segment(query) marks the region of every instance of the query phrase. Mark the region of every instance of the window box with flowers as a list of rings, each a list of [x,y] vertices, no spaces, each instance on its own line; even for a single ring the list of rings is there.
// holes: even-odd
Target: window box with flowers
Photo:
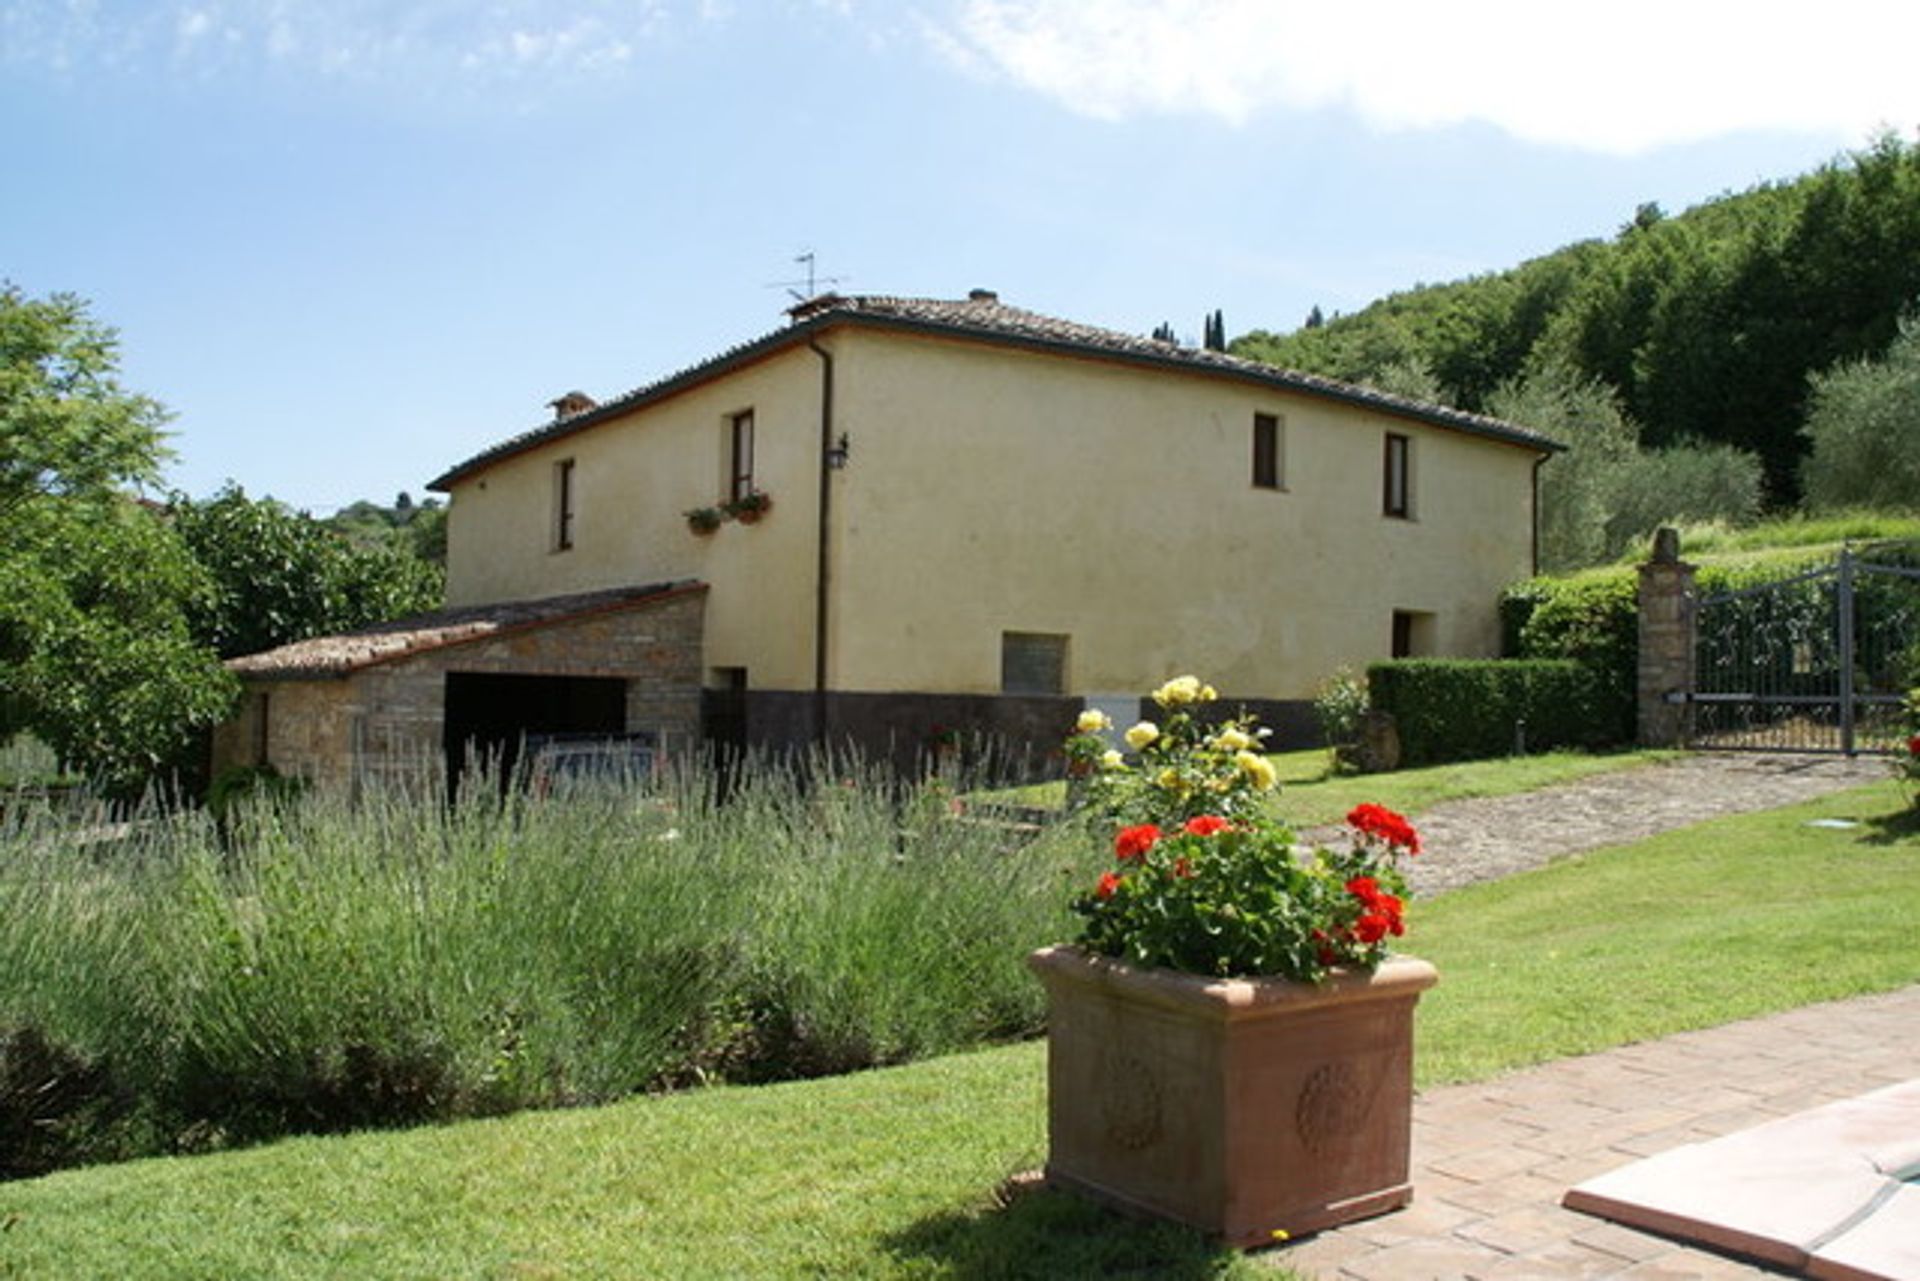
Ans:
[[[1404,884],[1397,862],[1418,852],[1419,836],[1404,818],[1379,806],[1360,805],[1349,816],[1350,848],[1305,852],[1265,807],[1275,776],[1251,716],[1206,725],[1193,713],[1216,694],[1193,677],[1180,677],[1154,693],[1163,717],[1126,730],[1132,762],[1100,735],[1111,727],[1098,712],[1084,713],[1067,745],[1068,758],[1091,766],[1087,802],[1113,840],[1113,864],[1073,904],[1084,923],[1076,945],[1043,948],[1028,959],[1049,993],[1049,1183],[1192,1225],[1241,1247],[1260,1246],[1396,1208],[1409,1202],[1413,1010],[1420,994],[1438,978],[1427,962],[1389,955],[1388,942],[1404,934]]]
[[[726,515],[743,524],[753,524],[760,520],[772,507],[772,497],[763,491],[753,490],[727,502],[722,509]]]

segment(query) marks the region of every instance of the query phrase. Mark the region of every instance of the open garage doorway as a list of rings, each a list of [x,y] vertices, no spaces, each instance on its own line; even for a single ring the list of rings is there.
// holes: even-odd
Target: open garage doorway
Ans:
[[[456,788],[463,771],[475,763],[498,769],[501,780],[513,778],[526,739],[550,735],[622,735],[626,728],[626,680],[619,678],[448,672],[445,678],[444,740],[450,780]]]

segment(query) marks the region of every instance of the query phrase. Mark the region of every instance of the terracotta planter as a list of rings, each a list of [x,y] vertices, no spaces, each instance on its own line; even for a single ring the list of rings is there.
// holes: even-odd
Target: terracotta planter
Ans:
[[[1412,1082],[1412,1015],[1418,996],[1439,977],[1431,964],[1412,958],[1392,958],[1374,974],[1340,973],[1319,986],[1280,980],[1217,980],[1165,971],[1137,969],[1069,947],[1051,947],[1028,957],[1049,994],[1049,1183],[1198,1227],[1240,1247],[1256,1246],[1397,1208],[1412,1199],[1409,1171]]]

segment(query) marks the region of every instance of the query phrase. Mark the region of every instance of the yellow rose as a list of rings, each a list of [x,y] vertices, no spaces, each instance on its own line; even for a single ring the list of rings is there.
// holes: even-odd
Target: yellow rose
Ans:
[[[1124,736],[1128,745],[1136,751],[1141,751],[1158,739],[1160,732],[1158,727],[1151,722],[1142,720],[1127,730]]]
[[[1220,750],[1237,752],[1251,748],[1254,741],[1251,736],[1236,727],[1231,726],[1222,730],[1213,741],[1214,746]]]
[[[1109,748],[1100,758],[1101,768],[1108,770],[1119,770],[1124,768],[1124,760],[1121,752]]]
[[[1207,702],[1214,701],[1219,697],[1218,692],[1212,685],[1208,684],[1201,687],[1198,696],[1200,701]]]
[[[1184,675],[1170,680],[1155,691],[1152,697],[1162,707],[1192,703],[1201,697],[1201,685],[1198,679],[1191,675]]]
[[[1242,773],[1246,774],[1256,789],[1262,791],[1272,790],[1277,785],[1277,774],[1273,765],[1265,756],[1249,751],[1239,751],[1235,757],[1235,762]]]
[[[1112,723],[1106,714],[1096,709],[1088,709],[1081,712],[1076,722],[1076,733],[1089,734],[1101,732],[1112,728]]]
[[[1184,792],[1188,790],[1189,786],[1186,780],[1175,769],[1169,768],[1162,771],[1155,781],[1162,789],[1177,792]]]

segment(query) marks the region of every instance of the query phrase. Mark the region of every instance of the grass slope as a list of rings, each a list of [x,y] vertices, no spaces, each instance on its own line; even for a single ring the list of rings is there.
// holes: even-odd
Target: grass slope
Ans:
[[[1213,1251],[1192,1234],[1115,1217],[1048,1192],[999,1208],[992,1193],[1002,1178],[1044,1159],[1043,1049],[1029,1043],[843,1078],[756,1088],[719,1089],[588,1110],[538,1113],[418,1131],[290,1141],[255,1150],[69,1172],[0,1187],[0,1276],[713,1277],[1275,1277],[1272,1268]],[[1887,782],[1782,811],[1728,818],[1455,893],[1425,906],[1415,921],[1415,949],[1440,965],[1444,979],[1420,1008],[1419,1076],[1423,1084],[1476,1078],[1540,1060],[1920,980],[1920,835],[1898,787]],[[1852,829],[1807,827],[1814,818],[1851,818]]]

